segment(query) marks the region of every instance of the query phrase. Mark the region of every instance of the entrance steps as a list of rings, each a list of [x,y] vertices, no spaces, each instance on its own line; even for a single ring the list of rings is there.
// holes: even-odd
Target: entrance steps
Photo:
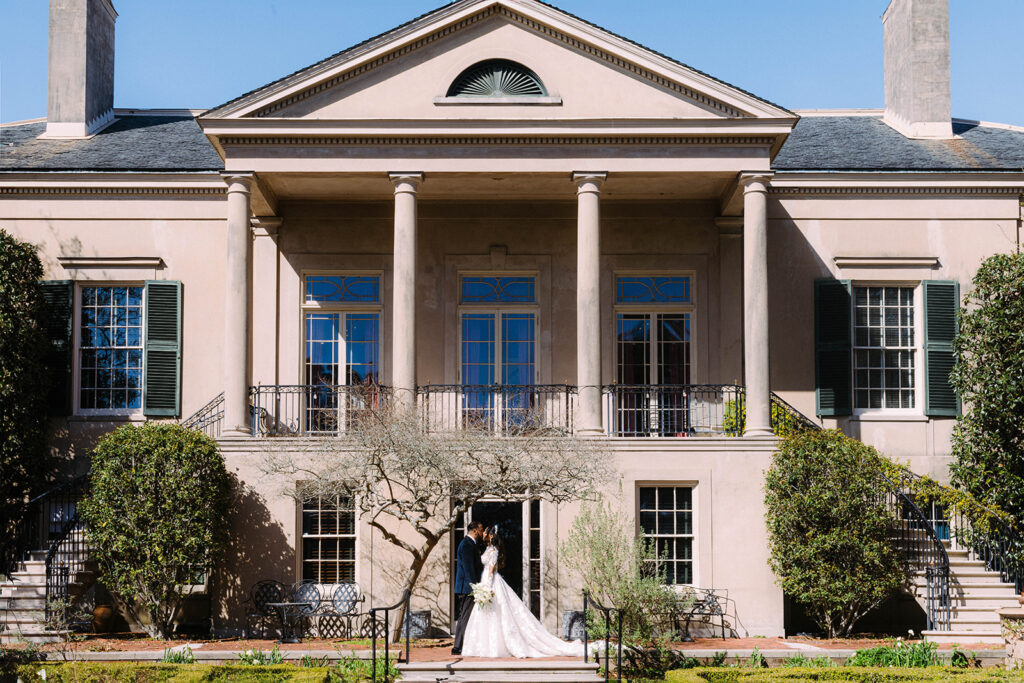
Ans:
[[[996,610],[1019,605],[1013,583],[1004,583],[999,573],[986,569],[983,561],[970,559],[967,551],[943,541],[950,562],[950,613],[951,629],[947,631],[942,630],[924,631],[922,635],[929,641],[941,644],[1000,644],[1004,642],[1000,630],[1000,620]],[[923,607],[927,588],[924,576],[917,576],[915,580],[915,595]]]
[[[19,563],[18,568],[6,582],[0,582],[0,644],[58,642],[68,636],[68,630],[50,630],[45,623],[46,570],[45,565],[46,550],[30,551],[28,559]],[[70,596],[73,601],[82,596],[95,580],[95,574],[87,563],[87,571],[78,572],[68,586]]]
[[[403,683],[599,683],[605,679],[598,675],[598,664],[594,662],[585,663],[580,660],[564,661],[534,659],[530,660],[466,660],[431,662],[416,662],[396,665],[401,672]]]

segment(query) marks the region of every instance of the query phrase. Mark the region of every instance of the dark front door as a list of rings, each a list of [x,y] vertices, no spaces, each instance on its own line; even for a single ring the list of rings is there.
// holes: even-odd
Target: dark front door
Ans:
[[[471,508],[471,521],[481,521],[488,527],[496,525],[504,543],[505,561],[504,567],[499,572],[507,583],[517,595],[523,596],[523,502],[478,502]]]

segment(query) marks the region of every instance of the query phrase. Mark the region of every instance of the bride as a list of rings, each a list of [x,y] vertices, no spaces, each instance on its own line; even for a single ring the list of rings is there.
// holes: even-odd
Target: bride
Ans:
[[[484,541],[488,546],[481,557],[484,567],[480,585],[493,590],[493,596],[488,604],[481,604],[478,598],[467,624],[462,651],[463,656],[498,658],[506,657],[529,658],[560,656],[582,656],[584,648],[581,641],[566,642],[549,633],[508,585],[498,571],[504,564],[504,547],[495,525],[485,530]]]

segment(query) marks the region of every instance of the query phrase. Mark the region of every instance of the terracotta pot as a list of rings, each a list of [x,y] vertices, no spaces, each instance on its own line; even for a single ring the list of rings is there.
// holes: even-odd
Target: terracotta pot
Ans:
[[[93,611],[92,627],[95,633],[108,633],[113,631],[116,614],[112,605],[97,605]]]

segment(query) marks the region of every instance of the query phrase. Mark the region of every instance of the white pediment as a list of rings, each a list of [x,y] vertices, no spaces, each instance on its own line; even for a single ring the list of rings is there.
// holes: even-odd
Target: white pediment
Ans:
[[[208,112],[203,118],[241,118],[327,120],[483,120],[704,119],[793,118],[792,113],[534,0],[461,0],[398,29]],[[547,90],[546,97],[461,101],[445,97],[449,86],[465,69],[490,58],[520,63],[538,76]]]

